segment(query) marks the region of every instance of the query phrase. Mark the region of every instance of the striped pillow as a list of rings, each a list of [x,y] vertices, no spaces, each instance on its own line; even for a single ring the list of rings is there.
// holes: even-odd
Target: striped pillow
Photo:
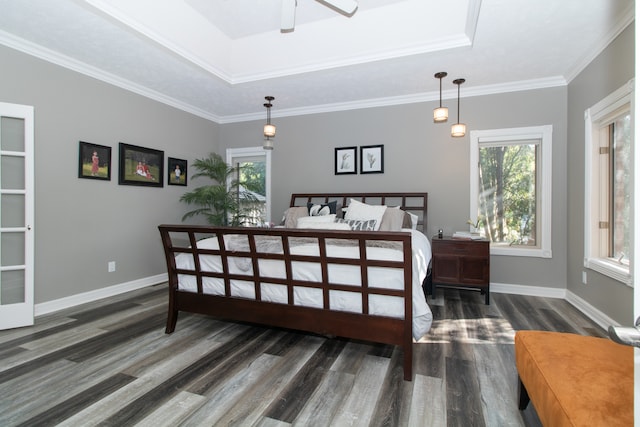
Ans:
[[[364,220],[350,219],[336,218],[335,221],[337,223],[345,223],[350,226],[351,230],[362,231],[376,231],[375,226],[377,222],[377,219]]]

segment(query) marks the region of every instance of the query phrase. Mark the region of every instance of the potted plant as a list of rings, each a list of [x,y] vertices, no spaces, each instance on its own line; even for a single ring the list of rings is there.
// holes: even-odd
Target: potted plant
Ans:
[[[207,177],[211,179],[214,183],[198,187],[182,195],[179,201],[199,207],[186,213],[183,217],[183,221],[191,217],[199,215],[205,216],[209,224],[217,226],[239,226],[243,225],[245,217],[243,213],[243,207],[255,200],[251,187],[251,183],[240,183],[241,171],[245,168],[239,165],[235,167],[228,165],[218,153],[211,153],[207,158],[195,160],[192,166],[197,172],[191,178]]]

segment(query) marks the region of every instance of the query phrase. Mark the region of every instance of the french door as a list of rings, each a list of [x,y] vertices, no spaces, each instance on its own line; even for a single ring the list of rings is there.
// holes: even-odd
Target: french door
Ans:
[[[34,323],[34,159],[33,153],[34,141],[34,112],[32,106],[0,103],[0,330],[30,325]]]

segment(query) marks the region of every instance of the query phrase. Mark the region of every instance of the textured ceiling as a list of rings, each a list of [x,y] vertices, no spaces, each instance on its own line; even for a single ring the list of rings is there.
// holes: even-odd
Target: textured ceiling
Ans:
[[[565,85],[633,19],[634,0],[360,0],[358,9],[350,18],[316,0],[297,0],[295,32],[280,33],[281,0],[171,0],[0,0],[0,43],[221,123],[264,117],[264,95],[275,95],[272,117],[433,100],[438,98],[438,80],[432,76],[441,70],[450,73],[443,81],[444,99],[453,98],[457,91],[451,80],[460,77],[467,81],[461,88],[462,96]]]

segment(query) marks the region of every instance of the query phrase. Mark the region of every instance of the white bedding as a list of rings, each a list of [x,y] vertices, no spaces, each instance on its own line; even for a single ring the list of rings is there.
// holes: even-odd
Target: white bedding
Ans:
[[[431,256],[430,244],[425,235],[418,231],[409,229],[402,229],[412,234],[413,268],[413,299],[413,336],[417,341],[430,329],[432,322],[432,314],[425,300],[421,285],[426,275]],[[261,284],[261,298],[265,301],[287,304],[287,289],[285,285],[268,283],[269,278],[286,278],[284,261],[259,259],[260,277],[267,277]],[[402,269],[368,267],[369,287],[397,289],[404,289]],[[378,295],[370,295],[369,310],[371,314],[400,318],[404,316],[404,304],[402,298],[398,297]],[[361,293],[330,290],[330,305],[332,310],[362,313]],[[329,282],[360,287],[360,266],[329,264]],[[299,286],[294,286],[294,305],[322,308],[322,290]],[[315,263],[293,261],[292,266],[293,279],[317,282],[321,281],[320,265]],[[402,254],[400,250],[384,247],[367,247],[367,259],[402,260]],[[231,296],[254,299],[255,295],[253,281],[231,280]],[[359,248],[352,246],[335,246],[327,245],[328,257],[359,258]],[[224,284],[222,279],[208,277],[203,279],[203,290],[205,294],[224,295]],[[235,257],[229,263],[230,274],[252,274],[252,267],[247,258]],[[200,257],[201,271],[222,272],[222,264],[218,256],[204,255]],[[182,274],[178,276],[179,290],[197,292],[196,276]],[[318,255],[318,244],[303,244],[290,246],[291,253],[297,255]],[[176,256],[176,266],[180,269],[194,269],[193,256],[183,253]],[[198,247],[206,249],[218,249],[217,237],[198,241]],[[230,247],[231,236],[225,236],[225,246]]]

